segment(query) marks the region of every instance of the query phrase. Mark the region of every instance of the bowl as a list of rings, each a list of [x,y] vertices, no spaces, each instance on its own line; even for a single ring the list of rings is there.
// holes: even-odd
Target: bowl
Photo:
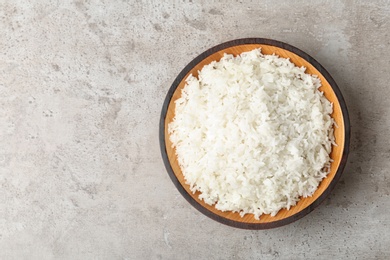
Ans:
[[[266,229],[273,228],[288,224],[301,218],[306,215],[319,205],[331,192],[342,174],[348,157],[350,138],[350,126],[347,108],[342,95],[336,83],[325,69],[313,58],[299,49],[288,44],[279,41],[261,38],[244,38],[223,43],[204,52],[194,59],[182,70],[173,83],[166,96],[161,115],[159,130],[160,146],[163,160],[168,173],[175,186],[189,203],[205,215],[221,223],[238,228],[249,229]],[[265,214],[261,215],[260,220],[255,219],[253,214],[246,214],[243,218],[237,213],[229,211],[223,212],[199,199],[199,192],[193,194],[186,183],[178,163],[175,151],[170,141],[167,126],[174,119],[175,102],[181,95],[181,91],[185,84],[185,80],[191,72],[196,78],[203,66],[215,61],[219,61],[225,53],[236,55],[260,47],[263,54],[275,54],[284,58],[289,58],[297,67],[306,66],[306,73],[317,75],[320,79],[322,84],[320,89],[329,101],[333,103],[333,111],[332,116],[338,126],[334,128],[334,135],[337,146],[333,146],[330,156],[333,160],[328,176],[322,180],[312,197],[300,198],[299,202],[288,210],[282,209],[273,217]]]

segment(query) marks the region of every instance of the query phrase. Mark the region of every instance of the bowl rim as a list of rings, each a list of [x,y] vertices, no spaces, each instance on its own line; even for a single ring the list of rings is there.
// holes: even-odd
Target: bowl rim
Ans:
[[[178,190],[187,201],[200,212],[212,219],[223,224],[237,228],[257,230],[275,228],[289,224],[303,217],[311,212],[324,201],[327,196],[329,196],[342,174],[346,164],[349,152],[350,140],[350,125],[349,116],[346,104],[341,92],[334,80],[324,67],[312,57],[303,51],[289,44],[276,40],[264,38],[243,38],[225,42],[208,49],[199,55],[194,59],[181,71],[172,84],[166,95],[162,108],[159,125],[159,137],[161,154],[166,169],[172,181]],[[342,116],[344,123],[344,148],[339,166],[334,177],[329,185],[321,195],[306,208],[287,218],[271,222],[263,223],[250,223],[240,222],[225,218],[210,211],[204,207],[188,194],[177,178],[171,166],[166,149],[165,136],[165,121],[169,104],[176,89],[187,74],[193,68],[204,59],[213,54],[224,49],[240,45],[247,45],[249,44],[258,44],[274,46],[283,49],[287,50],[297,55],[308,62],[317,69],[328,82],[337,97],[342,112]]]

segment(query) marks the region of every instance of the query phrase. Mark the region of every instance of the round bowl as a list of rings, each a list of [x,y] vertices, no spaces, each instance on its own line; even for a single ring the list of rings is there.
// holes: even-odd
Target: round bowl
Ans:
[[[330,193],[335,186],[341,175],[346,163],[349,150],[350,134],[350,124],[346,105],[338,86],[327,71],[315,60],[304,52],[288,44],[274,40],[259,38],[247,38],[230,41],[216,46],[204,52],[194,59],[182,70],[173,83],[168,92],[162,109],[159,132],[161,153],[168,173],[174,184],[188,202],[205,215],[217,221],[230,226],[247,229],[264,229],[273,228],[288,224],[306,215],[321,203]],[[327,177],[323,179],[318,188],[311,197],[301,198],[297,204],[288,210],[282,209],[274,217],[265,214],[261,215],[260,220],[256,220],[252,214],[247,214],[243,217],[230,211],[223,212],[199,199],[199,192],[193,194],[186,183],[178,163],[175,152],[169,139],[167,127],[174,117],[175,101],[180,97],[182,89],[185,85],[185,80],[191,72],[196,78],[203,66],[213,61],[219,61],[225,53],[236,55],[260,47],[263,54],[275,54],[281,57],[288,58],[297,66],[306,66],[306,73],[317,75],[321,81],[322,85],[320,89],[329,101],[333,103],[333,110],[332,116],[338,126],[333,128],[337,146],[333,146],[331,154],[332,161],[330,172]]]

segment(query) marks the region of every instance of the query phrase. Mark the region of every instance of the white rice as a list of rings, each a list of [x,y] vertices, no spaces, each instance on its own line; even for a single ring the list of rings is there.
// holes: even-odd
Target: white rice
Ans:
[[[225,54],[221,60],[204,66],[197,77],[189,76],[180,98],[176,100],[175,116],[168,129],[184,177],[192,192],[200,191],[200,199],[222,211],[240,212],[241,216],[252,212],[257,220],[263,214],[276,215],[280,209],[293,207],[301,196],[308,197],[314,193],[322,179],[328,174],[331,160],[329,156],[334,139],[333,132],[332,105],[318,89],[321,83],[317,76],[305,74],[305,67],[297,67],[287,59],[272,55],[263,55],[259,48],[236,57]]]

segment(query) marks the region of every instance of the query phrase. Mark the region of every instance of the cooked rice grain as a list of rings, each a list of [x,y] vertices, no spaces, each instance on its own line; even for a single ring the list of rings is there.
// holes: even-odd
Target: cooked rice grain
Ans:
[[[168,128],[171,142],[176,149],[176,153],[181,170],[192,192],[200,191],[200,199],[222,211],[240,212],[241,216],[252,212],[257,220],[263,214],[276,215],[280,209],[294,206],[301,196],[307,197],[313,194],[321,181],[329,173],[331,145],[334,141],[333,132],[332,105],[318,89],[321,83],[317,76],[306,74],[304,67],[299,68],[287,59],[272,55],[262,55],[260,48],[235,56],[226,54],[219,62],[215,61],[203,67],[197,79],[191,75],[186,79],[186,84],[181,93],[181,97],[175,101],[175,116]]]

